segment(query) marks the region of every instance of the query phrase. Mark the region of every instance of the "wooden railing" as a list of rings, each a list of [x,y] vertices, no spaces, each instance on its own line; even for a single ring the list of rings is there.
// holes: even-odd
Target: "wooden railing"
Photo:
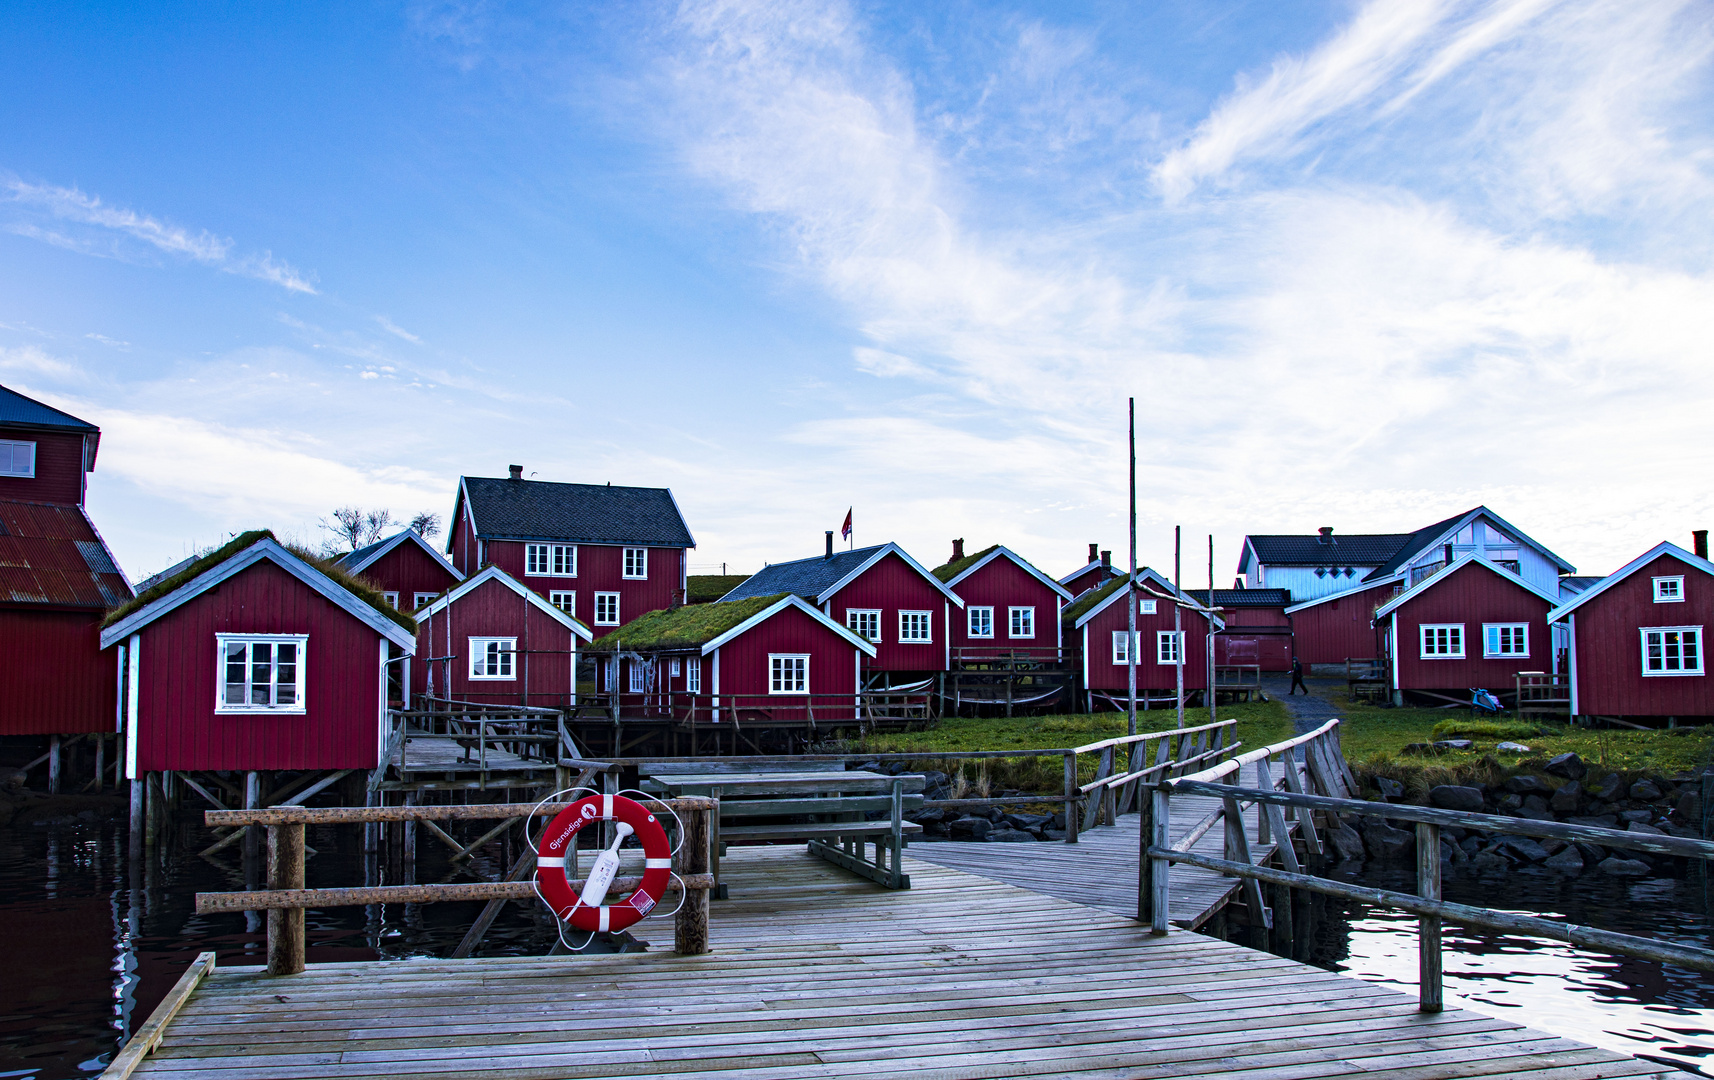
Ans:
[[[1551,939],[1596,950],[1714,972],[1714,951],[1482,907],[1445,902],[1441,896],[1440,828],[1453,827],[1481,832],[1551,839],[1714,861],[1714,843],[1665,835],[1643,834],[1606,828],[1362,800],[1330,794],[1341,789],[1356,794],[1342,759],[1334,760],[1336,720],[1317,731],[1234,758],[1201,772],[1153,784],[1142,824],[1137,916],[1158,936],[1168,933],[1170,865],[1179,862],[1243,879],[1247,906],[1271,926],[1259,887],[1262,882],[1403,910],[1419,915],[1419,1009],[1438,1013],[1443,1007],[1441,923],[1444,919],[1466,926]],[[1353,815],[1414,822],[1418,887],[1417,895],[1348,884],[1300,872],[1285,812],[1292,813],[1308,851],[1319,849],[1313,815]],[[1171,798],[1178,795],[1218,798],[1220,806],[1185,837],[1171,841]],[[1257,807],[1257,840],[1275,839],[1284,870],[1252,864],[1243,812],[1246,806]],[[1225,827],[1226,858],[1212,858],[1190,850],[1196,840],[1214,826]],[[1294,753],[1301,748],[1305,774],[1327,793],[1304,791]],[[1243,787],[1237,782],[1244,765],[1258,766],[1258,787]],[[1282,755],[1284,786],[1273,779],[1269,759]]]
[[[1566,674],[1535,672],[1520,672],[1515,677],[1515,707],[1520,717],[1535,715],[1568,717],[1571,711],[1570,676]]]
[[[270,975],[296,974],[305,968],[304,909],[377,904],[486,900],[490,902],[477,924],[484,931],[506,901],[534,898],[534,852],[526,852],[504,881],[323,889],[305,889],[304,827],[313,824],[420,822],[431,827],[434,821],[551,817],[574,803],[546,803],[312,808],[290,807],[205,812],[205,822],[212,826],[267,827],[267,890],[196,894],[196,914],[267,910],[267,970]],[[709,840],[716,799],[687,797],[668,800],[644,800],[645,807],[669,808],[681,816],[684,832],[675,864],[686,897],[675,917],[675,950],[684,954],[708,952],[708,895],[715,883],[710,867]],[[615,892],[635,888],[641,879],[620,877],[613,882]],[[583,880],[576,880],[572,887],[582,889]]]

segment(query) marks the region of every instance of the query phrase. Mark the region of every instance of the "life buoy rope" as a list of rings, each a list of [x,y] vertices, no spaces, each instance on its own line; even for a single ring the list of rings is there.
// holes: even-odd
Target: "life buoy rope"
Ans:
[[[537,849],[536,892],[559,919],[587,932],[623,930],[639,921],[659,903],[672,876],[672,849],[663,826],[649,810],[637,801],[617,794],[593,794],[561,810],[543,831]],[[565,872],[566,856],[583,827],[601,821],[616,822],[613,844],[601,852],[591,867],[581,896],[573,889]],[[607,893],[619,867],[619,847],[634,834],[644,853],[644,872],[638,888],[623,900],[609,905]]]

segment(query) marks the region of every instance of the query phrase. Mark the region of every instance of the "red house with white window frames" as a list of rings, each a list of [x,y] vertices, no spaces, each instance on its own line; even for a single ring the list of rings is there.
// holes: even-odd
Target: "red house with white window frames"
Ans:
[[[1344,664],[1348,659],[1377,660],[1384,655],[1384,632],[1376,627],[1375,611],[1407,588],[1407,575],[1395,574],[1344,592],[1336,593],[1285,608],[1284,615],[1290,620],[1293,652],[1307,668],[1315,664]]]
[[[1468,701],[1471,688],[1486,688],[1499,695],[1515,692],[1515,676],[1522,672],[1554,672],[1554,649],[1547,615],[1558,599],[1477,553],[1469,553],[1383,604],[1375,613],[1375,622],[1383,631],[1393,694],[1415,694],[1443,701]]]
[[[1707,628],[1714,624],[1714,565],[1706,558],[1705,534],[1697,535],[1698,555],[1665,541],[1553,611],[1548,619],[1567,626],[1573,716],[1648,719],[1714,717],[1714,689],[1708,677]]]
[[[418,610],[466,578],[415,530],[405,529],[389,537],[341,556],[334,561],[336,566],[353,575],[359,575],[376,588],[395,609],[409,612]]]
[[[683,602],[687,581],[687,551],[696,544],[669,489],[527,481],[515,464],[508,479],[461,477],[446,547],[453,565],[468,578],[487,565],[498,566],[561,609],[599,632],[626,624],[644,614]]]
[[[1098,545],[1092,542],[1089,546],[1087,565],[1058,580],[1058,584],[1067,590],[1073,598],[1079,597],[1090,590],[1097,588],[1114,578],[1124,578],[1125,572],[1111,565],[1111,551],[1098,551]]]
[[[120,691],[127,777],[156,771],[373,769],[378,763],[387,728],[389,663],[407,664],[415,646],[415,624],[375,595],[361,596],[276,541],[268,531],[249,532],[149,589],[110,615],[100,637],[102,649],[113,650],[125,674]]]
[[[1146,566],[1138,571],[1136,593],[1138,608],[1136,623],[1139,647],[1136,669],[1139,698],[1175,700],[1178,664],[1183,664],[1185,692],[1204,691],[1208,688],[1207,635],[1224,627],[1221,620]],[[1063,618],[1076,651],[1079,676],[1091,712],[1100,701],[1123,708],[1128,696],[1129,680],[1127,590],[1123,578],[1084,595],[1066,609]],[[1174,607],[1181,609],[1180,632],[1174,629]]]
[[[963,617],[952,622],[952,661],[990,659],[1003,654],[1057,662],[1063,642],[1060,615],[1064,605],[1072,600],[1072,593],[1009,549],[998,544],[966,557],[962,540],[954,540],[952,560],[932,572],[965,602]]]
[[[902,674],[925,675],[947,670],[950,662],[954,611],[962,613],[965,601],[895,543],[842,552],[834,551],[830,531],[825,556],[769,565],[723,597],[719,604],[788,592],[808,600],[837,623],[876,647],[866,669],[883,678]]]
[[[543,708],[569,708],[576,705],[577,644],[593,640],[591,631],[498,567],[488,567],[417,611],[417,659],[413,666],[413,693],[485,705],[520,705]]]
[[[1291,622],[1283,611],[1291,603],[1288,590],[1235,588],[1227,590],[1207,590],[1186,590],[1187,595],[1203,606],[1212,605],[1226,625],[1216,636],[1216,666],[1255,666],[1262,671],[1278,672],[1289,671],[1293,654]]]

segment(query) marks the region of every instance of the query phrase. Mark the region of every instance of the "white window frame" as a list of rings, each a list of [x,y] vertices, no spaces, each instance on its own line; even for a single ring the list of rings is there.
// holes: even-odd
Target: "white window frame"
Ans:
[[[576,613],[576,592],[572,590],[550,590],[548,598],[551,605],[568,615],[575,617]]]
[[[1418,624],[1418,630],[1420,659],[1432,660],[1465,659],[1467,650],[1466,637],[1463,623],[1450,624]],[[1454,637],[1456,641],[1454,652]]]
[[[622,578],[629,580],[648,580],[648,547],[624,547],[622,551]]]
[[[575,578],[577,574],[577,548],[573,545],[551,545],[550,550],[550,576],[568,578]]]
[[[702,690],[702,670],[701,657],[691,657],[687,659],[685,671],[686,691],[692,694],[700,694]]]
[[[1035,636],[1035,606],[1011,606],[1008,610],[1008,639],[1028,639],[1033,640]],[[1020,630],[1020,615],[1024,626]]]
[[[882,616],[882,609],[847,609],[846,616],[848,629],[858,636],[871,642],[878,643],[882,640],[881,622]],[[872,633],[864,627],[863,622],[872,627]]]
[[[400,593],[396,591],[386,591],[381,594],[385,602],[396,610],[399,610],[399,603]]]
[[[680,658],[674,657],[669,659],[669,678],[678,678],[681,674],[681,663]]]
[[[1639,627],[1641,651],[1641,673],[1644,678],[1702,676],[1706,674],[1706,642],[1702,626]],[[1665,649],[1667,645],[1664,637],[1669,634],[1679,634],[1678,645],[1680,668],[1676,670],[1667,670],[1664,665],[1666,660]],[[1650,634],[1662,635],[1662,670],[1650,670]],[[1683,666],[1684,638],[1685,634],[1694,635],[1692,646],[1696,652],[1694,668]]]
[[[993,621],[994,608],[990,606],[972,606],[967,609],[968,613],[967,620],[968,636],[973,639],[990,639],[994,638]],[[982,621],[979,625],[979,615]]]
[[[1112,631],[1112,663],[1117,666],[1129,666],[1129,657],[1127,649],[1127,644],[1131,636],[1127,630]],[[1140,642],[1141,631],[1136,636]]]
[[[469,678],[474,681],[517,681],[516,645],[517,637],[468,637],[469,655]],[[494,665],[500,673],[489,673],[491,659],[499,662]],[[500,647],[491,651],[490,645]]]
[[[222,714],[253,714],[304,715],[308,712],[305,700],[308,634],[217,634],[216,697],[215,712]],[[228,683],[226,678],[227,648],[233,644],[246,645],[246,676],[244,686],[252,687],[253,662],[248,647],[258,644],[278,645],[294,644],[296,648],[295,677],[293,683],[294,703],[289,705],[257,704],[249,702],[227,703],[226,696]],[[270,660],[270,698],[278,698],[278,661]]]
[[[1184,662],[1184,651],[1182,647],[1185,631],[1162,630],[1156,632],[1156,642],[1157,664],[1168,666],[1182,666]]]
[[[524,576],[541,577],[551,576],[551,545],[543,543],[525,543],[524,548]]]
[[[900,610],[899,615],[899,641],[903,644],[932,644],[933,611],[912,611]],[[923,632],[920,637],[907,629],[914,622],[919,623]]]
[[[1153,615],[1157,614],[1157,601],[1154,599],[1139,599],[1139,615]]]
[[[1685,602],[1684,587],[1684,578],[1681,574],[1670,576],[1660,576],[1652,578],[1652,587],[1653,603],[1678,603]],[[1670,590],[1669,594],[1662,590]]]
[[[809,654],[787,654],[769,653],[769,695],[809,695]]]
[[[615,626],[620,625],[620,592],[598,592],[594,593],[594,625],[601,626]],[[603,611],[604,605],[609,601],[611,605],[611,612],[609,616],[604,617]]]
[[[418,610],[434,601],[438,594],[433,592],[428,592],[418,591],[413,594],[413,610]]]
[[[628,692],[635,694],[649,693],[648,678],[648,665],[643,661],[632,659],[628,666]]]
[[[35,441],[17,440],[0,440],[0,478],[28,479],[36,477],[38,445]],[[28,448],[28,465],[22,468],[18,467],[19,448]]]
[[[1503,659],[1528,658],[1530,654],[1529,647],[1529,623],[1483,623],[1483,654],[1485,658]],[[1509,649],[1505,640],[1507,630],[1512,631],[1512,644]]]

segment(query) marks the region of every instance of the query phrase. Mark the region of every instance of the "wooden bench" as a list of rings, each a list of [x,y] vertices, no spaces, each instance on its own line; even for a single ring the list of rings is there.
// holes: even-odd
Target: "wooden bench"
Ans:
[[[719,880],[719,857],[727,843],[806,839],[810,853],[892,889],[909,889],[909,877],[901,871],[905,835],[922,832],[922,826],[905,820],[904,815],[923,806],[923,778],[919,773],[896,776],[844,769],[840,763],[745,764],[728,760],[706,762],[640,763],[639,774],[643,787],[679,797],[690,793],[718,799],[713,850],[717,899],[728,895]],[[744,824],[759,818],[791,820]],[[886,815],[877,821],[867,817],[876,813]]]

